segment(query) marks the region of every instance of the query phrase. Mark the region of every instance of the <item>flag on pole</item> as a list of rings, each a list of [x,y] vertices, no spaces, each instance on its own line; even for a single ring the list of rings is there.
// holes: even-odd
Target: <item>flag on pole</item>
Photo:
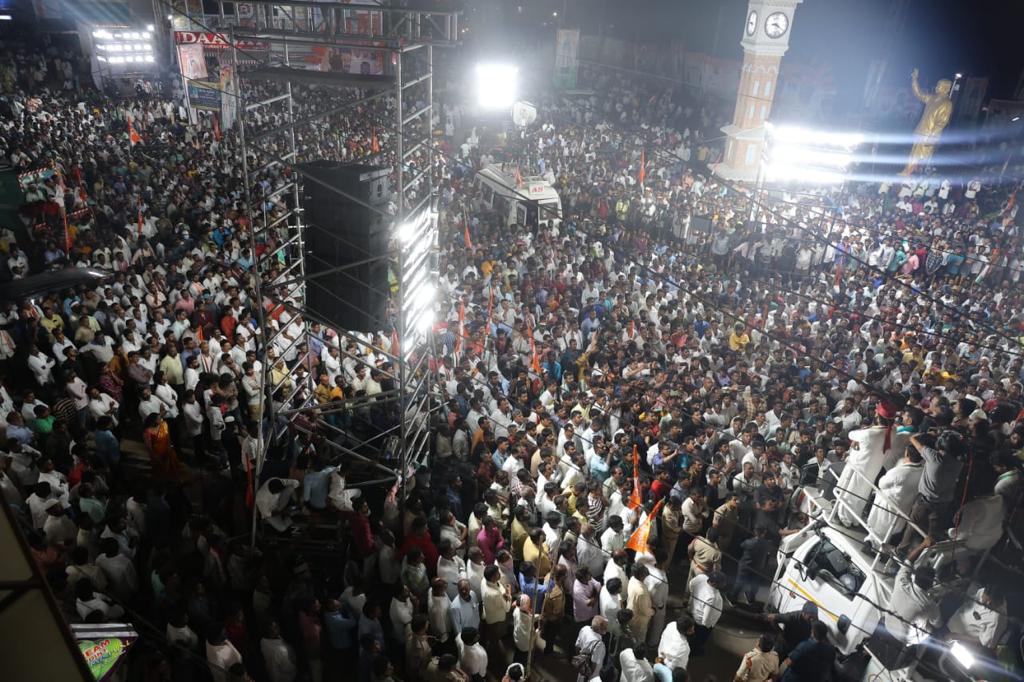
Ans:
[[[640,162],[640,166],[637,178],[640,185],[642,186],[645,184],[646,172],[645,166],[646,162],[645,150],[643,147],[641,150]]]
[[[489,335],[491,326],[493,322],[493,311],[494,289],[493,280],[489,289],[488,313],[487,316],[487,332]]]
[[[515,177],[516,187],[521,187],[523,184],[523,178],[520,170],[518,165],[515,170]]]
[[[465,326],[465,309],[464,302],[460,300],[458,315],[458,329],[454,349],[454,353],[459,353],[461,349]]]
[[[69,227],[66,211],[63,216],[64,228],[64,233],[66,253],[70,256],[72,245],[72,239]]]
[[[372,153],[376,154],[380,152],[380,146],[378,138],[375,127],[372,127],[371,130],[371,145],[370,143]]]
[[[246,484],[245,503],[248,508],[252,508],[255,501],[254,468],[253,463],[249,456],[244,456],[246,468]]]
[[[391,336],[391,342],[390,353],[397,357],[400,351],[399,341],[396,329],[393,329]]]
[[[127,119],[127,124],[128,132],[129,136],[130,146],[133,147],[137,144],[142,142],[143,138],[139,134],[134,128],[132,120],[129,115]]]
[[[664,503],[664,497],[656,503],[656,504],[644,522],[633,532],[625,546],[628,549],[632,549],[638,553],[650,553],[649,540],[652,525],[660,511]]]
[[[534,336],[532,327],[528,327],[528,332],[531,355],[531,368],[539,377],[541,374],[541,367],[535,344]]]
[[[468,225],[468,221],[464,227],[464,241],[466,249],[473,250],[473,245]]]
[[[642,504],[642,496],[640,484],[639,461],[639,455],[637,445],[634,444],[633,451],[633,489],[626,504],[631,509],[638,509]]]

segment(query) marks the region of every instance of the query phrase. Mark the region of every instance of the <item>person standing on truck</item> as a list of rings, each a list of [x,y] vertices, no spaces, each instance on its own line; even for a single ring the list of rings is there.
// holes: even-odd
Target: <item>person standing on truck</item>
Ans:
[[[924,548],[944,536],[951,518],[952,506],[955,501],[957,484],[963,466],[964,444],[961,434],[952,430],[946,430],[934,440],[935,447],[926,444],[919,435],[911,436],[910,445],[920,452],[924,462],[924,470],[919,481],[918,494],[910,513],[910,521],[927,534],[923,539],[909,524],[897,550],[899,555],[912,562]]]
[[[791,651],[802,642],[810,637],[813,623],[817,622],[818,614],[818,606],[812,602],[805,602],[800,610],[777,614],[768,614],[765,618],[769,623],[781,626],[783,630],[783,635],[776,643],[775,648],[781,660],[785,660]]]

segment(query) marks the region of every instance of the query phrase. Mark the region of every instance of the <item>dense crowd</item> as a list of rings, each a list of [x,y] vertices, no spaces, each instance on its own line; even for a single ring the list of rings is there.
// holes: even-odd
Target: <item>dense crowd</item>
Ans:
[[[234,133],[184,121],[177,106],[155,94],[117,101],[63,86],[79,70],[71,53],[29,57],[5,54],[0,151],[17,171],[52,170],[27,186],[21,224],[5,225],[0,276],[8,281],[66,263],[110,269],[110,282],[7,304],[0,333],[4,442],[0,483],[70,621],[133,623],[144,637],[130,673],[144,680],[327,679],[461,681],[496,675],[515,681],[557,659],[571,662],[581,680],[685,681],[689,658],[704,655],[721,616],[735,602],[759,610],[780,543],[802,532],[816,512],[800,495],[801,483],[831,480],[890,556],[897,587],[886,625],[909,643],[950,632],[994,651],[1008,624],[1007,598],[997,582],[972,585],[969,600],[940,608],[925,591],[958,580],[998,541],[1020,501],[1022,438],[1020,243],[1013,202],[993,218],[964,190],[930,183],[762,198],[735,191],[705,174],[717,114],[686,94],[592,72],[593,97],[541,101],[540,120],[500,150],[478,148],[439,164],[443,204],[438,371],[443,398],[429,472],[421,472],[402,507],[395,489],[382,498],[348,487],[354,465],[331,442],[384,429],[392,418],[367,406],[267,425],[264,408],[322,404],[388,390],[387,359],[336,334],[305,322],[287,306],[255,299],[252,263],[270,252],[286,267],[295,254],[276,250],[288,228],[266,230],[253,252],[248,232],[275,224],[288,205],[273,191],[289,180],[289,168],[267,167],[258,211],[247,208]],[[739,665],[738,680],[823,680],[835,656],[826,625],[807,609],[765,618],[783,632],[763,637]],[[562,198],[563,215],[542,214],[531,225],[510,225],[472,181],[474,169],[496,158],[551,180]],[[386,142],[387,99],[299,130],[300,159],[375,158]],[[965,542],[966,560],[937,576],[911,562],[950,535]],[[851,475],[883,434],[900,442],[865,488]],[[261,367],[260,312],[282,331]],[[260,431],[283,436],[258,472],[254,459]],[[332,544],[294,543],[323,525],[339,528]],[[260,549],[249,548],[247,510],[255,507],[261,527]],[[307,112],[337,95],[299,88]],[[689,567],[677,585],[668,576],[680,560]],[[634,530],[647,528],[648,540],[626,547]],[[670,615],[669,596],[682,595],[686,606]],[[261,380],[264,370],[278,390],[266,396]],[[143,141],[129,145],[128,118]],[[313,377],[308,391],[286,383]],[[283,119],[262,113],[268,131]],[[372,343],[388,350],[388,329]],[[263,85],[250,98],[275,94]]]

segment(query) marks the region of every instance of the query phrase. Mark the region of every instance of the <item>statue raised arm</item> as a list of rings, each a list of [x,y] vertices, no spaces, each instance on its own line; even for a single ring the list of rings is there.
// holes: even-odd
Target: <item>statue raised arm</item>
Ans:
[[[942,132],[951,119],[952,103],[950,97],[952,82],[946,79],[939,80],[936,84],[934,92],[927,92],[921,89],[918,79],[919,71],[915,68],[911,73],[913,95],[925,105],[924,110],[915,131],[915,143],[911,151],[909,160],[901,175],[907,176],[931,158]]]

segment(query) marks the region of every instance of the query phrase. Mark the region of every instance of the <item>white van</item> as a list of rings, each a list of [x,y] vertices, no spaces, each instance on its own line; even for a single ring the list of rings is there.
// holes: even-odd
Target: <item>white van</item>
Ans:
[[[906,647],[901,642],[888,639],[876,629],[893,592],[893,578],[882,572],[879,557],[864,551],[863,543],[867,535],[863,530],[843,527],[835,522],[836,505],[815,486],[802,486],[798,492],[801,509],[807,513],[811,522],[798,532],[783,539],[778,552],[778,566],[769,589],[767,604],[771,611],[782,613],[800,610],[807,601],[818,606],[818,618],[829,627],[831,643],[836,646],[841,659],[849,659],[849,678],[873,682],[926,682],[938,674],[950,682],[965,682],[976,679],[975,671],[964,668],[951,653],[950,643],[928,639],[933,654],[930,664],[900,658],[895,652]],[[918,559],[918,565],[925,563],[936,568],[950,561],[960,544],[952,540],[935,544]],[[932,591],[937,600],[947,590],[938,584]]]
[[[540,222],[561,224],[562,210],[559,194],[546,180],[538,176],[527,176],[517,177],[516,168],[508,164],[490,164],[479,171],[474,178],[474,184],[480,192],[484,204],[504,216],[507,226],[516,224],[534,227]]]

